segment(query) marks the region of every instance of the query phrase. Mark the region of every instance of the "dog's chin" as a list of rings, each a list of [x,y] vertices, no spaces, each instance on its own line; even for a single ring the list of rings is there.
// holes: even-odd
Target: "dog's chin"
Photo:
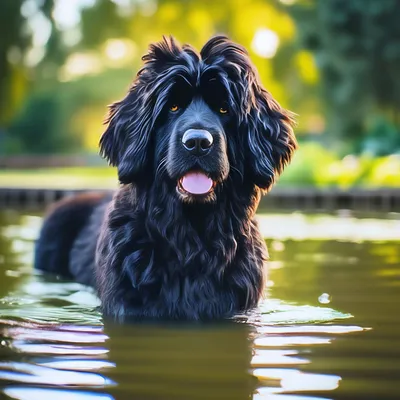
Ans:
[[[217,185],[217,182],[209,177],[208,175],[201,171],[191,171],[184,175],[178,179],[176,187],[176,191],[178,195],[180,200],[185,203],[193,204],[200,203],[212,203],[216,201],[216,196],[215,189]]]

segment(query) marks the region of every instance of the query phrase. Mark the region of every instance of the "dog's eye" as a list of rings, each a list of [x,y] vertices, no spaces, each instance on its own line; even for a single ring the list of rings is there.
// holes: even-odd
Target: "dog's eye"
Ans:
[[[177,104],[172,104],[174,105],[170,106],[170,110],[171,112],[175,112],[178,111],[179,107]]]
[[[219,108],[219,112],[220,114],[224,114],[228,113],[228,108],[223,106]]]

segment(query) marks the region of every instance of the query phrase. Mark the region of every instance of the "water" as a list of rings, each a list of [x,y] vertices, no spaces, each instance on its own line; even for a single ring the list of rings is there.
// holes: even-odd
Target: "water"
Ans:
[[[8,211],[0,214],[0,398],[39,400],[54,399],[186,399],[267,399],[290,400],[325,399],[400,399],[400,361],[400,215],[383,215],[359,219],[345,213],[335,216],[322,215],[306,216],[301,214],[265,215],[260,217],[262,230],[267,238],[271,256],[267,297],[257,313],[230,321],[211,324],[184,324],[148,323],[119,325],[103,321],[97,309],[98,301],[93,291],[80,285],[34,274],[32,270],[32,242],[37,234],[41,219],[37,216]]]

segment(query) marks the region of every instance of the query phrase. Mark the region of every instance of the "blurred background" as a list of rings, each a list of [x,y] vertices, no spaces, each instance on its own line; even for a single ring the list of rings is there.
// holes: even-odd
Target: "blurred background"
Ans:
[[[141,56],[145,53],[150,42],[160,40],[161,36],[172,34],[183,43],[188,42],[198,49],[215,33],[225,33],[248,49],[266,87],[281,104],[298,114],[297,135],[301,146],[292,164],[282,176],[279,186],[400,187],[400,2],[396,0],[180,0],[1,0],[0,11],[0,186],[43,185],[92,186],[107,187],[115,184],[115,173],[97,154],[98,141],[103,129],[102,124],[108,104],[123,97],[141,64]]]

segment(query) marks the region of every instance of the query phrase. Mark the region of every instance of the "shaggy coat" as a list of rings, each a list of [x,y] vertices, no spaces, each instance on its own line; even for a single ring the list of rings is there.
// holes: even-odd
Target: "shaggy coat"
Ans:
[[[55,273],[95,287],[101,300],[103,313],[120,320],[128,317],[202,320],[229,317],[257,306],[265,285],[266,247],[254,217],[262,193],[268,191],[291,158],[297,144],[292,130],[293,120],[291,114],[282,108],[262,86],[256,70],[243,47],[222,36],[211,38],[199,53],[189,46],[181,46],[172,38],[165,38],[159,43],[151,45],[148,54],[143,57],[144,64],[125,98],[111,106],[106,129],[100,141],[101,154],[118,169],[120,188],[113,196],[90,194],[61,201],[49,214],[45,220],[36,249],[35,265],[39,269]]]

